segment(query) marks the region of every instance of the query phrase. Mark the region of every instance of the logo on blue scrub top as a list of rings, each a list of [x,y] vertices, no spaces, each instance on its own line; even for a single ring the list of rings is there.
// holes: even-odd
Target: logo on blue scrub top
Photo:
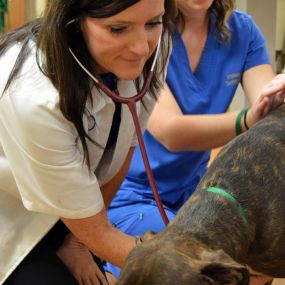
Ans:
[[[226,82],[225,82],[227,86],[230,86],[239,84],[239,83],[241,79],[241,73],[230,73],[232,74],[228,74],[226,80]]]

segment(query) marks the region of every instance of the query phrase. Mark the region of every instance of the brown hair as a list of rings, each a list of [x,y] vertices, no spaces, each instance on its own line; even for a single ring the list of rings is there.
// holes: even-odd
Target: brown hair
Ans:
[[[209,10],[210,16],[215,18],[216,20],[215,24],[217,29],[220,34],[220,36],[223,41],[227,41],[230,40],[231,35],[229,26],[228,25],[228,20],[230,16],[231,16],[235,6],[236,1],[234,0],[214,0]],[[183,31],[184,28],[184,19],[182,14],[179,10],[175,22],[180,26]]]
[[[54,0],[49,0],[42,18],[35,20],[20,28],[1,37],[0,40],[0,56],[12,45],[17,42],[22,42],[22,49],[18,57],[4,89],[3,95],[8,88],[19,71],[29,52],[28,42],[32,39],[37,43],[37,52],[38,64],[43,73],[48,77],[59,92],[59,104],[63,115],[75,125],[84,150],[84,157],[90,167],[90,163],[86,138],[96,143],[89,137],[84,128],[82,120],[87,99],[92,101],[90,82],[87,75],[76,63],[68,51],[70,45],[74,49],[85,67],[91,71],[96,75],[96,71],[90,63],[91,57],[86,46],[81,33],[76,24],[72,24],[66,27],[67,23],[72,20],[84,16],[99,18],[110,17],[139,2],[139,0],[66,0],[62,1]],[[159,80],[159,75],[164,71],[169,53],[171,29],[172,20],[176,14],[176,6],[174,0],[165,0],[165,14],[163,17],[163,30],[162,35],[163,39],[160,52],[162,56],[162,70],[157,68],[154,71],[154,76],[150,88],[150,94],[154,96],[161,84]],[[142,73],[144,78],[151,65],[153,59],[153,55],[147,62]],[[39,60],[39,49],[44,57]],[[136,86],[139,86],[139,79],[136,79]]]

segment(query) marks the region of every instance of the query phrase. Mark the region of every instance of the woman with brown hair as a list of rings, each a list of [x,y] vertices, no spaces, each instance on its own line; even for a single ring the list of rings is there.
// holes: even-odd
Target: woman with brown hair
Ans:
[[[239,134],[249,128],[270,110],[275,108],[284,100],[285,78],[278,75],[275,79],[266,49],[265,40],[259,29],[250,16],[234,9],[235,0],[178,0],[177,4],[179,12],[176,22],[173,49],[167,72],[166,85],[161,94],[148,123],[147,129],[144,134],[144,139],[159,193],[169,219],[172,220],[181,206],[192,194],[201,178],[205,174],[210,156],[210,149],[222,146]],[[149,230],[156,232],[162,231],[165,227],[153,197],[139,149],[136,148],[129,170],[124,181],[108,209],[108,214],[111,221],[116,227],[133,236],[138,236]],[[251,107],[249,110],[233,111],[227,111],[235,93],[240,82]],[[115,276],[119,276],[119,270],[114,266],[107,264],[106,270],[112,272]]]
[[[86,284],[106,284],[105,278],[98,268],[100,261],[94,257],[97,264],[90,263],[92,267],[83,277],[78,273],[72,261],[72,256],[93,258],[88,249],[95,255],[120,266],[129,252],[135,245],[135,239],[114,228],[108,221],[105,209],[123,179],[136,142],[132,118],[127,106],[116,103],[100,89],[97,80],[123,97],[130,97],[136,94],[149,74],[150,67],[154,66],[152,79],[149,90],[141,101],[135,105],[143,128],[164,81],[164,72],[170,47],[170,20],[175,11],[175,6],[172,0],[71,0],[65,1],[49,0],[43,17],[1,37],[0,42],[0,196],[0,284]]]

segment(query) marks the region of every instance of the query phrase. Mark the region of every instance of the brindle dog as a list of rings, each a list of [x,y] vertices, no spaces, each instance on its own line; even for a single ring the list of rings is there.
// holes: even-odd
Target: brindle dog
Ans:
[[[247,265],[256,272],[280,278],[285,278],[285,138],[285,104],[278,109],[272,112],[248,131],[240,135],[226,145],[214,161],[194,193],[180,210],[175,218],[161,234],[147,234],[143,237],[143,243],[135,248],[127,258],[117,285],[180,285],[233,284],[244,285],[249,284],[249,274]]]

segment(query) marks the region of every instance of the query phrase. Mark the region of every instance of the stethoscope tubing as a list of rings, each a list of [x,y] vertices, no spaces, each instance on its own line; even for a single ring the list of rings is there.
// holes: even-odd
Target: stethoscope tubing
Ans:
[[[153,173],[151,169],[145,146],[141,129],[136,107],[136,102],[142,99],[149,89],[151,81],[153,77],[153,72],[158,55],[160,46],[161,36],[158,42],[154,59],[150,70],[145,80],[141,90],[135,95],[131,97],[123,97],[116,93],[112,91],[100,80],[99,80],[88,71],[79,60],[70,48],[68,49],[75,60],[79,65],[89,76],[102,91],[109,97],[115,101],[122,104],[126,104],[128,107],[132,116],[138,140],[141,153],[146,170],[149,182],[158,208],[161,216],[165,225],[169,224],[169,220],[167,216],[158,192]]]
[[[165,225],[169,224],[169,220],[167,216],[161,200],[158,191],[155,181],[153,173],[150,166],[142,134],[138,117],[136,109],[136,106],[135,101],[132,100],[127,103],[127,105],[132,115],[135,127],[138,140],[141,153],[146,170],[149,182],[158,208],[161,216]]]
[[[142,98],[146,93],[149,88],[151,81],[153,77],[153,71],[150,71],[146,79],[140,92],[136,95],[128,98],[119,96],[119,95],[113,92],[106,86],[100,81],[98,83],[98,87],[105,93],[115,101],[127,105],[129,109],[132,116],[137,136],[141,153],[148,178],[155,200],[161,216],[165,225],[167,225],[169,222],[168,218],[163,207],[162,201],[161,201],[155,181],[153,173],[151,169],[144,141],[137,112],[136,106],[136,102],[142,99]]]
[[[100,80],[99,80],[84,66],[73,52],[70,47],[69,50],[71,54],[74,59],[78,64],[85,72],[106,95],[115,101],[119,103],[127,105],[131,113],[133,119],[138,140],[141,153],[146,171],[150,186],[154,196],[154,198],[161,216],[165,225],[169,224],[169,221],[164,209],[158,192],[153,173],[150,166],[144,142],[139,120],[137,111],[136,106],[136,102],[142,99],[149,89],[151,81],[153,77],[153,71],[157,60],[161,42],[161,35],[158,41],[154,58],[149,72],[145,80],[141,90],[135,95],[131,97],[123,97],[116,93],[112,91]],[[65,25],[67,26],[76,21],[72,20]]]
[[[138,94],[134,96],[130,97],[122,97],[117,94],[109,89],[102,81],[98,81],[97,85],[104,93],[115,101],[122,104],[126,104],[128,107],[132,116],[137,136],[141,153],[148,178],[155,200],[161,216],[165,225],[169,224],[169,220],[166,214],[161,200],[158,191],[155,181],[153,173],[151,169],[143,138],[137,112],[136,106],[136,102],[142,99],[145,94],[149,88],[151,81],[153,77],[153,71],[149,71],[149,73],[144,83],[142,88]]]

